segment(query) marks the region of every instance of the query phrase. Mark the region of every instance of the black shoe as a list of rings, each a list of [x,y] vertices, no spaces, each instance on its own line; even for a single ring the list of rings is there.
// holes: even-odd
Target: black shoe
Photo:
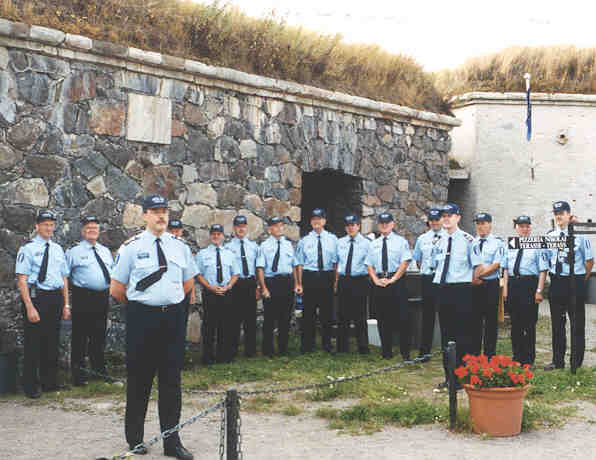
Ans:
[[[547,371],[551,371],[557,369],[562,369],[565,367],[563,366],[556,366],[554,362],[553,364],[552,362],[550,363],[544,367],[544,370]]]
[[[181,460],[193,460],[194,458],[193,454],[186,449],[180,444],[173,446],[169,446],[164,448],[164,455],[167,456],[174,457]]]
[[[129,451],[134,451],[134,454],[137,455],[147,455],[148,453],[148,448],[144,446],[141,446],[135,449],[135,446],[131,445],[129,445]],[[137,445],[140,444],[142,443],[138,443]]]
[[[33,399],[39,399],[41,395],[41,391],[38,389],[31,392],[25,392],[25,394],[28,398]]]

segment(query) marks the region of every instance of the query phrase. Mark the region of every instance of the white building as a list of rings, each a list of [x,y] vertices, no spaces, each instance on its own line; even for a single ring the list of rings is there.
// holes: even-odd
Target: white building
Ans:
[[[503,237],[513,235],[512,218],[525,213],[533,218],[533,234],[542,234],[551,228],[552,202],[559,200],[569,201],[573,213],[583,221],[596,218],[596,95],[562,94],[532,94],[532,137],[530,143],[526,139],[526,108],[525,93],[499,93],[473,92],[452,99],[453,113],[464,123],[452,131],[453,144],[450,156],[465,170],[452,170],[449,198],[463,206],[463,227],[470,232],[474,230],[472,220],[474,213],[484,211],[493,214],[494,233]],[[590,240],[596,245],[596,237]]]

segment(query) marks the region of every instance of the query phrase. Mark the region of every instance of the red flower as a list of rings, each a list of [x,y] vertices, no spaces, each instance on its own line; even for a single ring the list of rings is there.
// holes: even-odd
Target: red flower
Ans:
[[[462,366],[459,367],[459,368],[455,370],[455,372],[456,376],[460,379],[462,379],[468,375],[468,371],[466,367]]]
[[[488,368],[484,368],[482,372],[482,376],[485,377],[491,378],[493,376],[493,372],[492,369]]]
[[[514,372],[510,371],[509,370],[508,375],[513,383],[513,384],[517,384],[518,382],[518,377]]]
[[[470,372],[473,374],[477,374],[479,372],[480,368],[480,366],[478,364],[474,363],[470,365]]]
[[[533,372],[530,371],[528,367],[525,371],[525,375],[528,380],[529,380],[533,379],[534,375]]]
[[[476,357],[468,353],[469,354],[465,354],[462,359],[463,362],[474,361],[476,361]]]
[[[478,377],[474,375],[473,374],[470,378],[470,384],[473,385],[481,385],[482,383],[481,379]]]

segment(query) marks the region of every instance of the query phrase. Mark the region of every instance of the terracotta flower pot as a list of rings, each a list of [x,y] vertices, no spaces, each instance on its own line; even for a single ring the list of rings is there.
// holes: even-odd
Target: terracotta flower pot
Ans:
[[[512,436],[517,435],[521,432],[521,428],[523,412],[523,400],[530,386],[518,387],[494,388],[475,389],[470,384],[465,384],[464,386],[469,398],[470,416],[472,420],[474,432],[479,433],[484,433],[497,437]]]

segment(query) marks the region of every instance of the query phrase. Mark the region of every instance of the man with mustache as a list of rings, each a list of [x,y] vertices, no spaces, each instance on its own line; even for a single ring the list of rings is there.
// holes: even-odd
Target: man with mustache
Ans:
[[[137,445],[143,443],[145,417],[154,376],[158,375],[158,405],[161,433],[179,424],[181,407],[181,372],[183,365],[186,333],[184,304],[185,294],[191,290],[198,271],[189,246],[166,231],[168,222],[168,202],[162,195],[150,195],[143,200],[143,216],[147,230],[125,242],[118,251],[110,289],[111,295],[122,304],[126,304],[126,361],[128,378],[127,385],[125,424],[126,439],[131,449],[137,454],[147,454],[147,447]],[[191,460],[195,457],[182,445],[178,431],[164,439],[164,455],[184,460]]]

